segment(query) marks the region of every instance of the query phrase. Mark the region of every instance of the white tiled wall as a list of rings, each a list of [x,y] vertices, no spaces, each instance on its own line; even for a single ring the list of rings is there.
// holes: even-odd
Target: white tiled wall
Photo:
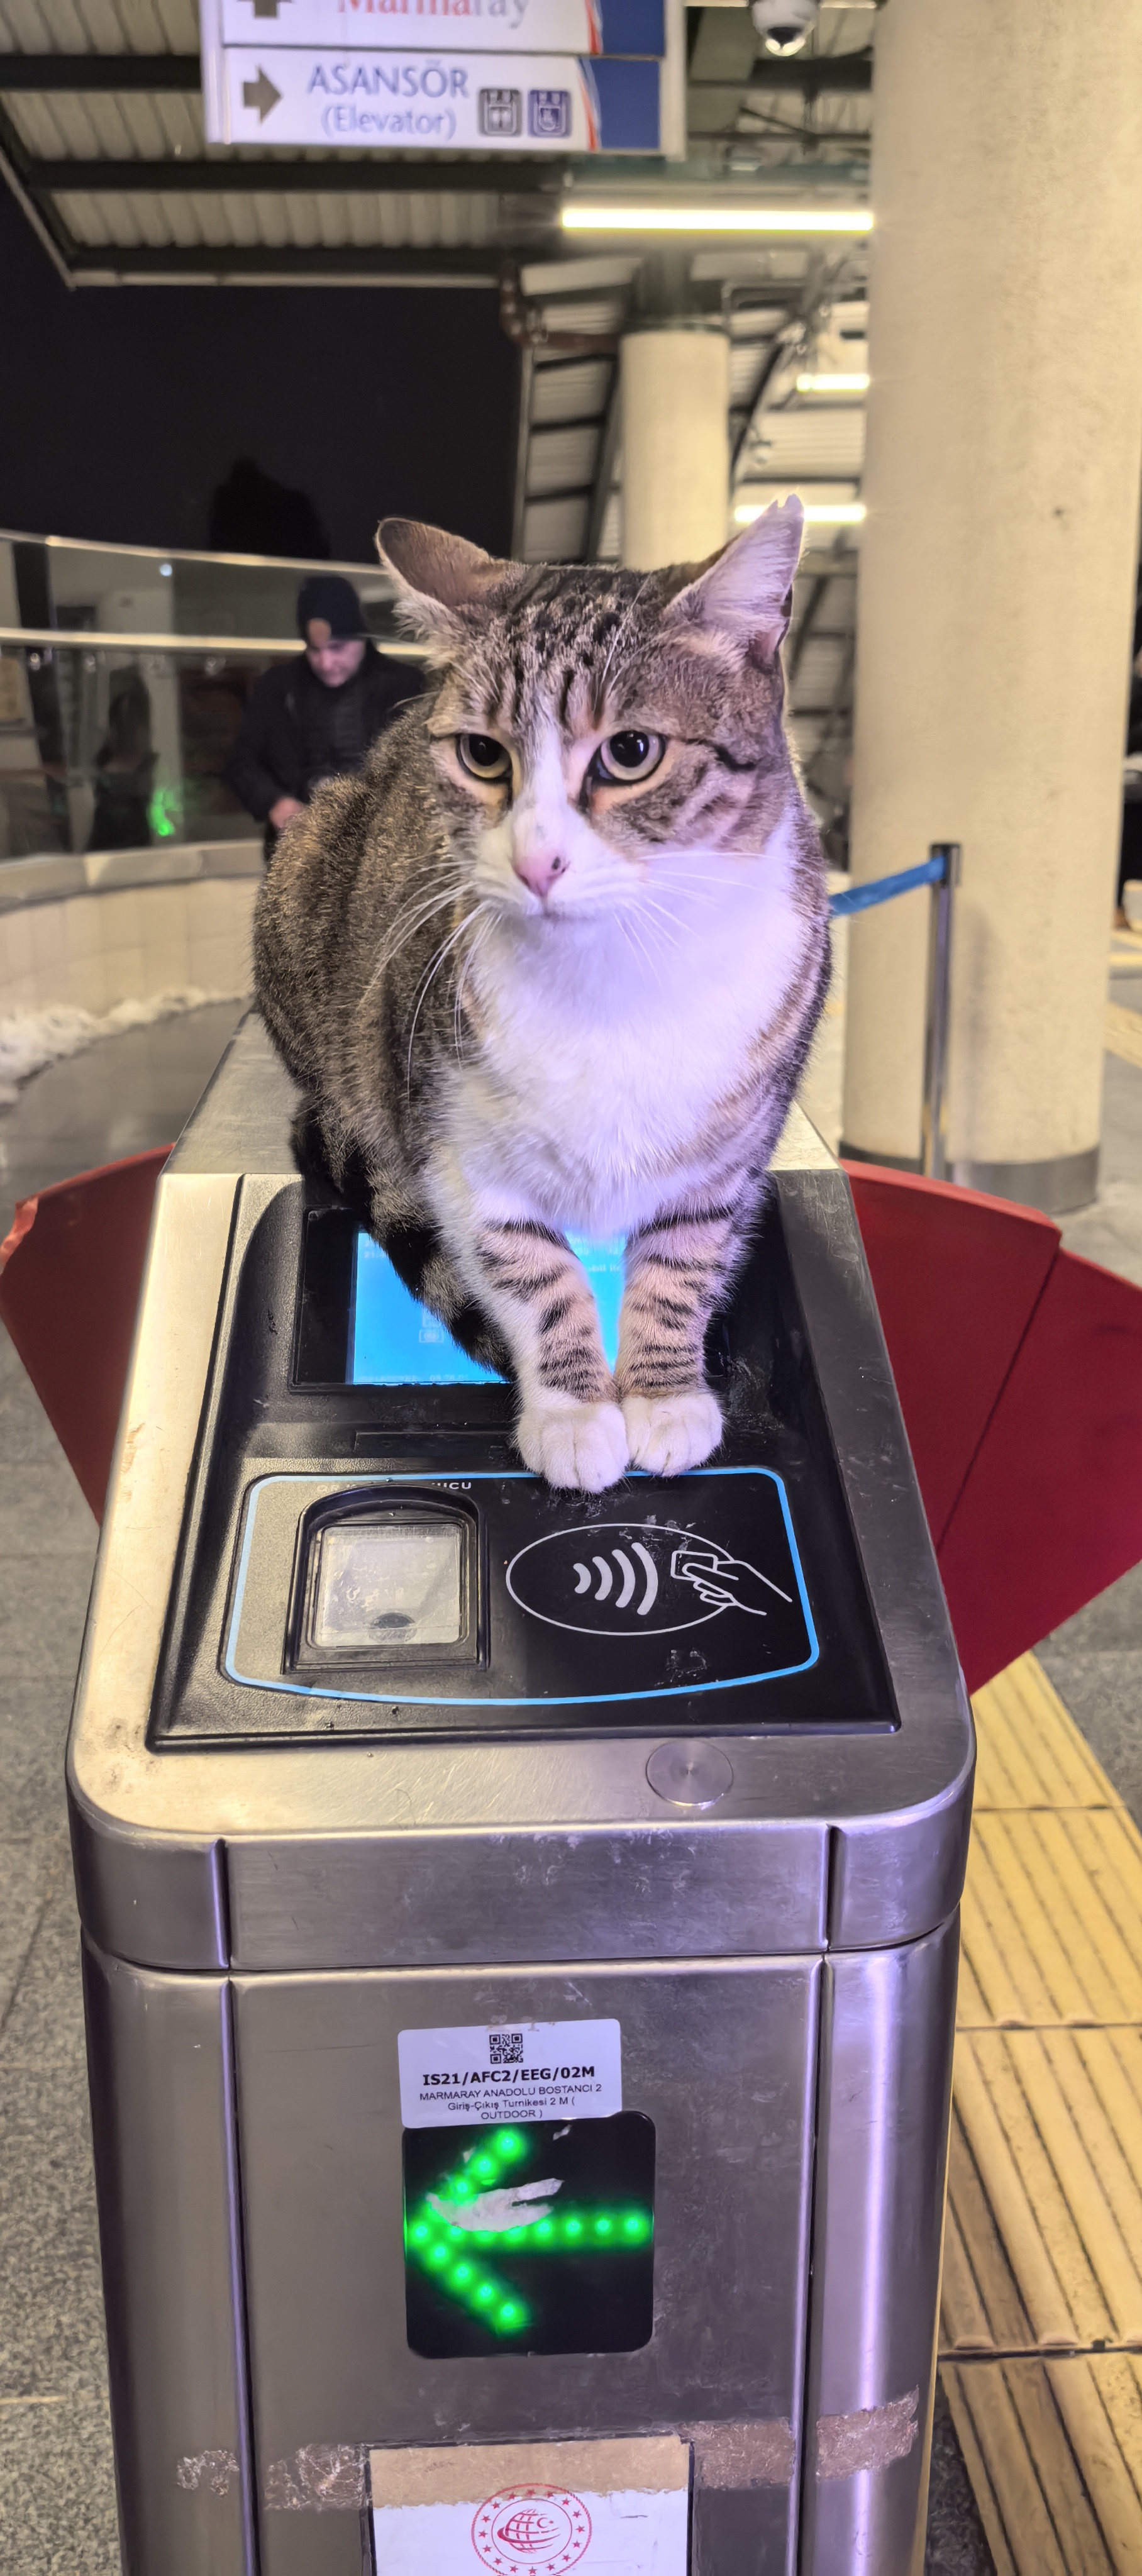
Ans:
[[[165,991],[197,987],[208,992],[243,993],[251,989],[251,923],[259,879],[242,876],[72,894],[60,900],[21,906],[0,914],[0,1016],[59,1003],[75,1004],[99,1014],[128,999],[143,999]]]

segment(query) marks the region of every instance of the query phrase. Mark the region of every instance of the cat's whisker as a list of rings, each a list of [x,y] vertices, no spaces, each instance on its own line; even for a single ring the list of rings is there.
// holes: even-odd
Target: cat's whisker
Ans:
[[[468,882],[467,870],[457,870],[454,875],[427,900],[418,905],[406,906],[398,915],[381,947],[377,960],[361,998],[364,1003],[387,968],[401,951],[432,916],[463,892]]]
[[[463,1035],[461,1025],[461,1013],[465,984],[476,955],[490,936],[493,925],[491,920],[486,918],[481,921],[465,955],[457,982],[454,998],[453,1021],[454,1045],[458,1061],[463,1061]],[[469,919],[474,922],[481,913],[487,914],[492,908],[482,901]]]
[[[595,685],[596,704],[601,708],[605,682],[617,647],[622,637],[645,593],[654,574],[648,573],[617,622],[610,646]]]
[[[403,913],[385,939],[362,997],[366,999],[386,971],[416,934],[439,911],[454,901],[462,889],[460,884],[443,889],[432,901],[421,906],[413,914]]]
[[[655,963],[645,943],[639,934],[633,917],[621,911],[616,917],[630,945],[642,958],[649,971],[653,973],[655,969]]]
[[[664,925],[669,935],[667,943],[672,950],[679,947],[683,926],[677,915],[673,913],[654,897],[646,898],[643,909],[644,918],[648,915],[653,915],[656,922]]]
[[[422,979],[415,1001],[406,1057],[406,1089],[411,1093],[411,1062],[417,1022],[431,986],[450,951],[470,924],[473,914],[467,913],[435,952]]]
[[[432,892],[406,904],[396,915],[382,944],[381,956],[396,954],[409,935],[440,906],[462,890],[467,880],[467,871],[457,867],[445,878],[435,880]]]

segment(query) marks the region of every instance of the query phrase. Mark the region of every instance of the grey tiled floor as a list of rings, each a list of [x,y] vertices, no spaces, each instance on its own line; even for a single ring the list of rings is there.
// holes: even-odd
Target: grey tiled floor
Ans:
[[[5,1335],[0,1330],[0,2531],[4,2576],[119,2576],[79,1990],[77,1932],[67,1850],[62,1771],[69,1706],[95,1546],[95,1526]],[[37,1078],[0,1129],[0,1223],[6,1224],[13,1198],[90,1165],[164,1140],[178,1131],[229,1032],[234,1013],[213,1010],[108,1042]],[[1068,1704],[1142,1823],[1142,1569],[1048,1639],[1042,1655]],[[1067,1228],[1073,1246],[1142,1280],[1142,1072],[1108,1064],[1106,1168],[1120,1194],[1109,1210]],[[991,2563],[946,2409],[939,2405],[934,2440],[927,2576],[991,2576]]]
[[[7,2534],[0,2556],[14,2576],[111,2576],[119,2570],[95,2217],[87,2120],[77,1934],[63,1796],[63,1758],[72,1687],[94,1557],[96,1526],[5,1335],[0,1334],[0,1992],[0,2528]]]
[[[120,2576],[74,1903],[62,1779],[67,1724],[96,1545],[96,1525],[6,1335],[0,1327],[0,2535],[0,2563],[7,2576]],[[88,1167],[172,1139],[184,1122],[234,1024],[235,1009],[226,1005],[107,1041],[35,1078],[0,1126],[0,1233],[6,1230],[15,1198]]]

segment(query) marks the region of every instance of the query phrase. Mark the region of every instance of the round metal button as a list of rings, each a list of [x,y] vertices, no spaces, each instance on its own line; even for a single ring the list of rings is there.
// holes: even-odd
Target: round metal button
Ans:
[[[730,1761],[718,1747],[699,1739],[684,1740],[661,1743],[651,1754],[646,1766],[646,1775],[651,1788],[663,1799],[679,1806],[695,1809],[706,1808],[718,1802],[732,1787],[734,1775]]]

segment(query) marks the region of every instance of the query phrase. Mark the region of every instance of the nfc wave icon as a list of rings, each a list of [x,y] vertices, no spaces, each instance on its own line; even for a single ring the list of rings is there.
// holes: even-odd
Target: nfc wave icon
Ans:
[[[614,1610],[623,1611],[631,1602],[641,1577],[645,1586],[636,1608],[636,1617],[646,1618],[654,1606],[659,1590],[658,1567],[648,1549],[640,1541],[631,1541],[631,1554],[618,1547],[610,1551],[620,1578],[620,1588],[615,1592],[614,1572],[607,1557],[594,1555],[589,1564],[577,1560],[574,1567],[575,1593],[581,1597],[595,1584],[592,1597],[596,1605],[608,1601],[614,1593]],[[640,1573],[636,1574],[633,1557],[640,1559]]]
[[[792,1595],[751,1563],[735,1557],[721,1542],[670,1525],[618,1523],[598,1523],[552,1532],[520,1549],[507,1568],[507,1588],[513,1599],[531,1616],[566,1630],[599,1636],[661,1635],[706,1624],[735,1609],[757,1619],[778,1606],[792,1607]]]

